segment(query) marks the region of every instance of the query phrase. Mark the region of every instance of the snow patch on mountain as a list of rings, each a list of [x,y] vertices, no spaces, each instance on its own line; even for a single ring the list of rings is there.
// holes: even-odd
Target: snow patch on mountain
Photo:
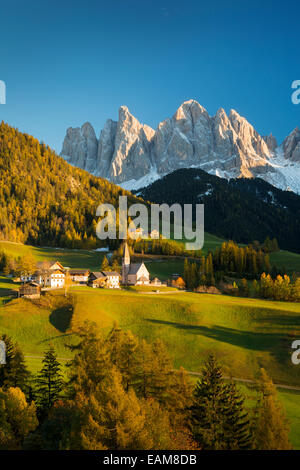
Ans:
[[[162,121],[155,130],[140,122],[131,114],[126,106],[120,106],[118,121],[107,120],[98,140],[90,123],[86,123],[80,128],[68,128],[61,154],[70,164],[84,169],[97,176],[101,176],[129,190],[137,190],[178,169],[185,168],[199,168],[209,173],[226,179],[242,177],[249,178],[261,178],[280,189],[289,190],[300,193],[300,130],[296,127],[279,147],[274,135],[261,136],[246,119],[233,110],[227,115],[224,109],[220,107],[215,116],[210,116],[204,108],[195,100],[188,100],[179,107],[173,116]]]

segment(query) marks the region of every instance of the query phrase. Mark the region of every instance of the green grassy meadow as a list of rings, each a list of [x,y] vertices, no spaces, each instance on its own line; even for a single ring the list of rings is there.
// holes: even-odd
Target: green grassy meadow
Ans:
[[[99,270],[101,265],[104,254],[100,252],[84,250],[77,250],[41,247],[36,247],[10,242],[0,241],[0,249],[15,257],[22,256],[30,251],[37,261],[58,260],[65,266],[73,268],[87,268],[93,270]],[[154,257],[151,259],[145,258],[145,263],[152,277],[156,276],[164,280],[168,278],[173,274],[182,274],[183,270],[183,259],[177,258],[164,258]],[[275,253],[270,254],[271,263],[275,263],[279,267],[285,268],[288,274],[295,272],[300,272],[300,255],[286,251],[282,251]],[[203,253],[206,254],[210,251],[213,251],[225,241],[211,234],[205,233],[205,240],[203,249]]]
[[[95,270],[100,268],[103,257],[103,253],[99,252],[84,250],[77,250],[43,247],[37,247],[10,242],[0,241],[0,249],[15,257],[22,256],[31,252],[38,263],[39,262],[53,260],[59,260],[65,267],[78,268],[87,268]]]
[[[122,328],[130,330],[139,337],[152,341],[160,337],[167,346],[176,369],[182,366],[191,371],[200,371],[207,354],[213,352],[223,366],[225,374],[240,378],[255,379],[259,367],[264,367],[275,383],[300,386],[300,368],[291,364],[290,357],[292,340],[300,337],[300,304],[285,303],[216,295],[175,292],[171,293],[149,294],[149,290],[143,293],[139,287],[117,291],[77,286],[70,289],[69,298],[65,298],[62,291],[54,291],[42,296],[38,302],[24,299],[14,299],[0,306],[0,332],[9,334],[18,342],[24,353],[30,370],[35,373],[41,366],[41,359],[50,342],[54,346],[63,365],[72,356],[67,346],[76,340],[71,328],[87,319],[95,322],[107,332],[116,321]],[[279,394],[292,424],[292,439],[294,446],[299,448],[300,406],[299,394],[280,389]],[[6,289],[2,298],[6,299],[10,288],[17,287],[11,282],[0,278],[0,289]]]
[[[182,366],[190,371],[199,372],[207,355],[213,351],[223,367],[225,375],[254,380],[260,367],[264,367],[275,383],[300,387],[300,368],[291,364],[291,342],[300,336],[300,304],[216,295],[189,293],[176,291],[170,293],[171,288],[149,288],[135,287],[117,291],[84,287],[71,287],[68,300],[60,290],[47,293],[38,301],[14,298],[18,287],[11,279],[0,276],[0,333],[6,333],[19,343],[31,371],[35,373],[40,369],[43,354],[50,343],[54,346],[65,371],[65,364],[71,356],[68,346],[77,340],[71,329],[88,318],[108,331],[116,321],[122,328],[130,330],[139,337],[152,341],[160,337],[166,344],[176,369]],[[99,269],[104,254],[90,251],[65,250],[35,247],[5,242],[0,242],[0,248],[18,257],[31,250],[37,261],[58,259],[64,266]],[[294,448],[300,449],[300,393],[279,388],[278,393],[291,423],[291,438]],[[144,260],[152,277],[167,278],[174,273],[183,273],[183,259],[161,259]],[[271,255],[272,261],[287,268],[288,272],[300,271],[300,255],[282,251]],[[205,249],[212,250],[223,241],[215,237],[206,237]],[[251,389],[244,384],[239,385],[251,399]],[[159,295],[154,292],[160,290]]]

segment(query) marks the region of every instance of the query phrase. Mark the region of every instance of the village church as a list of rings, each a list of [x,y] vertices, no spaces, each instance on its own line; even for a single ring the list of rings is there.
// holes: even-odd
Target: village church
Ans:
[[[143,262],[139,263],[130,263],[130,255],[128,245],[125,241],[123,252],[122,265],[122,285],[149,285],[150,281],[150,276],[148,270]]]

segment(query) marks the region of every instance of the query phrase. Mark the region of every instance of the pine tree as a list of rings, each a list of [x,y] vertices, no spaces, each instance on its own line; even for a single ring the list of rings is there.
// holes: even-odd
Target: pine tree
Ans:
[[[42,413],[46,413],[54,404],[59,398],[63,387],[63,383],[61,371],[61,366],[57,359],[55,352],[53,347],[51,346],[48,351],[45,352],[44,358],[42,362],[43,366],[41,370],[38,374],[36,380],[36,391],[35,391],[37,402],[39,408]]]
[[[103,257],[105,258],[103,258],[101,266],[100,271],[108,271],[109,269],[109,264],[108,260],[106,256]]]
[[[250,420],[248,414],[244,407],[244,398],[238,390],[235,384],[231,381],[226,387],[226,397],[224,415],[224,439],[226,443],[226,449],[234,450],[243,449],[251,449],[253,441]]]
[[[6,350],[6,365],[0,365],[0,387],[7,389],[10,387],[19,387],[23,392],[27,392],[27,387],[28,383],[29,373],[26,366],[25,361],[23,354],[16,343],[13,343],[12,339],[4,333],[0,338],[5,344]]]
[[[247,413],[244,408],[244,400],[237,390],[234,384],[226,384],[222,378],[222,371],[211,354],[206,362],[202,371],[202,376],[199,380],[195,389],[193,403],[190,409],[191,414],[190,416],[191,430],[195,440],[202,449],[218,450],[223,449],[244,449],[251,448],[251,442],[250,425]]]
[[[224,387],[222,379],[222,373],[220,368],[216,363],[214,357],[210,355],[202,370],[202,375],[197,384],[194,393],[194,398],[193,403],[190,409],[191,413],[191,431],[196,442],[204,449],[222,449],[224,440],[224,431],[222,425],[222,417],[224,409],[223,403],[224,395]]]
[[[112,271],[119,272],[120,272],[120,267],[117,259],[116,257],[113,261],[112,266]]]

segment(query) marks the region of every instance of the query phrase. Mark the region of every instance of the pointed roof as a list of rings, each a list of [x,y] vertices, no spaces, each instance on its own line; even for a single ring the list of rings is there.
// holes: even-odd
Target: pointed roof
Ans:
[[[130,257],[129,248],[127,242],[125,242],[124,245],[123,252],[123,256],[124,264],[130,264]]]
[[[149,275],[149,272],[144,263],[145,262],[139,262],[141,263],[136,263],[130,264],[129,273],[127,274],[137,274],[139,270],[140,270],[143,265],[148,273]]]
[[[102,272],[106,277],[110,277],[115,276],[121,277],[119,273],[115,271],[102,271]]]

